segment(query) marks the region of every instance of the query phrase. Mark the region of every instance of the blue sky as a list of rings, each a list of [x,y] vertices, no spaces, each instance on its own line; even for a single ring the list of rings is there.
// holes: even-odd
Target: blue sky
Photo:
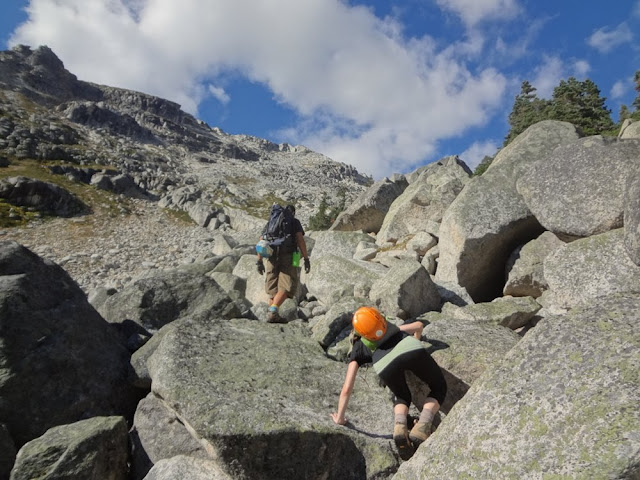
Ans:
[[[377,178],[407,172],[447,155],[458,154],[471,168],[498,149],[509,129],[507,118],[523,79],[532,82],[540,97],[549,98],[555,85],[570,76],[596,82],[616,122],[621,103],[630,106],[634,99],[633,74],[640,69],[640,0],[617,0],[613,2],[570,0],[183,0],[5,0],[0,6],[0,40],[4,49],[20,44],[50,46],[69,70],[83,80],[140,91],[176,101],[189,113],[228,133],[253,135],[279,143],[301,144]]]

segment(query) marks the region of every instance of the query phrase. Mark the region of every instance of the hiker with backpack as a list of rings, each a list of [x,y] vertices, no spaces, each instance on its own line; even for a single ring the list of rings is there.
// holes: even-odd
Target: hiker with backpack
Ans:
[[[418,321],[397,326],[387,321],[379,311],[372,307],[360,307],[353,315],[352,349],[349,354],[349,361],[345,380],[340,394],[337,412],[331,414],[332,421],[339,425],[346,425],[345,414],[359,367],[367,363],[373,363],[373,367],[382,381],[394,395],[394,421],[393,438],[401,457],[405,459],[412,454],[413,450],[430,436],[433,420],[445,398],[447,387],[442,371],[420,340],[423,328],[422,322]],[[430,392],[423,405],[416,406],[421,409],[419,420],[409,431],[407,421],[412,396],[405,377],[405,371],[410,371],[429,386]]]
[[[295,208],[292,204],[284,207],[274,203],[271,210],[270,218],[264,228],[257,247],[257,270],[261,275],[266,273],[265,284],[265,290],[271,299],[266,320],[270,323],[282,323],[283,319],[279,315],[279,308],[286,299],[293,297],[298,287],[299,281],[299,265],[300,255],[304,260],[305,273],[310,273],[310,263],[304,237],[304,230],[299,220],[295,216]],[[266,269],[264,262],[266,258]]]

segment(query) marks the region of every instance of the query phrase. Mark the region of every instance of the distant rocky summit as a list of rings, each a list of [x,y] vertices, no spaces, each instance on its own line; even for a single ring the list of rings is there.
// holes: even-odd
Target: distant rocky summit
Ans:
[[[48,49],[19,47],[1,57],[0,157],[9,159],[0,172],[4,203],[31,216],[26,226],[4,226],[0,232],[0,480],[43,478],[148,480],[193,479],[484,479],[639,479],[640,471],[640,138],[633,124],[626,124],[619,138],[586,137],[569,122],[546,121],[533,125],[500,152],[484,175],[475,178],[457,155],[372,183],[353,170],[299,147],[277,146],[252,137],[229,136],[196,121],[170,102],[140,94],[79,82]],[[328,416],[336,407],[345,372],[353,310],[365,304],[379,307],[396,323],[419,320],[425,325],[422,341],[444,372],[449,389],[430,436],[409,460],[401,460],[392,440],[393,402],[370,368],[360,370],[344,426],[336,426]],[[285,324],[267,324],[264,278],[255,271],[255,242],[263,219],[253,215],[258,196],[299,199],[309,211],[324,181],[330,193],[351,186],[347,207],[328,231],[306,231],[312,270],[301,274],[300,289],[280,307]],[[55,179],[86,200],[85,210],[73,217],[39,217],[39,191],[54,191],[40,182]],[[307,193],[296,193],[293,181],[273,195],[264,166],[288,168],[296,181],[311,176]],[[410,376],[409,382],[418,405],[430,393]],[[172,206],[190,217],[188,224],[166,214]],[[45,160],[58,146],[68,159]],[[19,183],[26,195],[11,191]],[[322,177],[310,182],[316,168]],[[34,178],[14,174],[32,171]]]
[[[234,210],[265,217],[272,202],[296,202],[298,215],[303,219],[314,213],[323,195],[333,205],[342,194],[349,200],[361,193],[372,180],[348,165],[336,162],[305,147],[271,143],[266,140],[245,135],[230,135],[197,119],[181,110],[178,104],[142,93],[84,82],[65,69],[62,63],[48,47],[31,48],[19,45],[12,50],[0,52],[0,154],[10,160],[35,159],[52,171],[123,193],[120,188],[105,181],[116,176],[126,177],[132,185],[169,207],[187,211],[197,222],[208,215],[215,216],[221,211],[234,217]],[[100,182],[92,178],[100,172],[103,178]]]

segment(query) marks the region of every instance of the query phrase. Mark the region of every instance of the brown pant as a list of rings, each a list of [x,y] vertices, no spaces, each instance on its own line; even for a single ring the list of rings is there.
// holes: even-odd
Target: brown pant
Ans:
[[[298,285],[299,277],[299,267],[292,266],[292,260],[293,252],[289,253],[274,253],[266,262],[266,268],[265,291],[272,299],[278,291],[285,291],[290,299],[294,295]]]

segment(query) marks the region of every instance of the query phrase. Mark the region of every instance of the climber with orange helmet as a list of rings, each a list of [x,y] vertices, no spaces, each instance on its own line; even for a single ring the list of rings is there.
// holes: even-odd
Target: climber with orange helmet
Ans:
[[[347,372],[339,400],[337,412],[332,413],[331,417],[336,424],[343,425],[347,422],[345,414],[355,381],[358,369],[361,365],[372,362],[374,370],[394,395],[394,422],[393,439],[402,456],[423,442],[429,437],[433,420],[445,398],[447,387],[442,371],[420,340],[423,328],[422,322],[418,321],[398,326],[387,321],[379,311],[372,307],[360,307],[353,315],[352,323],[355,334],[354,338],[359,337],[353,344],[349,357]],[[423,405],[416,405],[421,411],[419,420],[409,433],[407,423],[407,417],[412,398],[405,376],[405,371],[410,371],[429,386],[430,392]]]

